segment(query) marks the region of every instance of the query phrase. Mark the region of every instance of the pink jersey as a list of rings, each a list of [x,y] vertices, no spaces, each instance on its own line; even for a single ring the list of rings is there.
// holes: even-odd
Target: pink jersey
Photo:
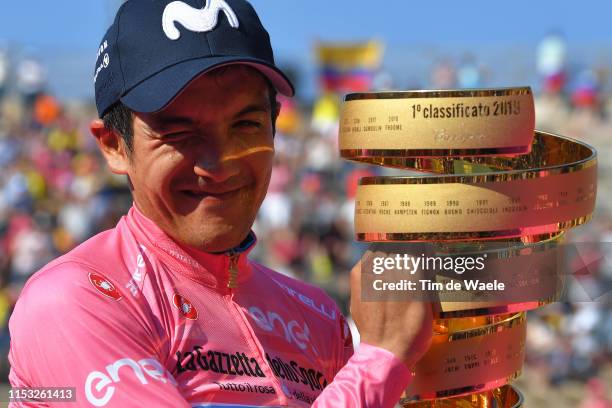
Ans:
[[[209,254],[180,246],[134,207],[115,228],[97,235],[36,273],[24,287],[11,318],[10,381],[14,387],[76,387],[76,402],[54,403],[49,406],[82,407],[257,407],[261,406],[324,407],[393,407],[410,380],[410,370],[389,351],[363,343],[354,355],[348,326],[335,304],[322,290],[279,274],[246,258],[256,241],[253,234],[238,248],[223,254]],[[13,403],[10,407],[27,406],[48,406],[43,404]]]

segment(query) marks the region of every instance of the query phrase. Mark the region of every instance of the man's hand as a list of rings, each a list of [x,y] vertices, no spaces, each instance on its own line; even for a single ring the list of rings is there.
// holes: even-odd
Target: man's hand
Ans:
[[[351,272],[351,313],[360,334],[361,341],[376,346],[389,350],[405,363],[408,367],[412,367],[423,355],[429,347],[432,336],[432,325],[433,321],[431,304],[423,301],[400,301],[396,300],[382,301],[361,301],[362,260],[355,265]],[[382,252],[375,252],[374,256],[386,256],[389,254]],[[373,250],[368,250],[362,259],[373,254]],[[373,271],[362,271],[367,274]]]

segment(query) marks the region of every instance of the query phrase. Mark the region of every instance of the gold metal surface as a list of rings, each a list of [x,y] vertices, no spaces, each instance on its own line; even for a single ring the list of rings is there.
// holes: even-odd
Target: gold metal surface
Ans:
[[[592,147],[580,141],[536,130],[533,97],[530,87],[513,88],[360,93],[347,95],[341,111],[339,141],[340,157],[357,162],[408,170],[419,175],[366,177],[360,180],[355,199],[355,231],[357,240],[373,242],[429,242],[436,246],[435,255],[487,255],[505,266],[491,273],[494,278],[512,274],[509,283],[531,295],[530,290],[547,284],[552,293],[509,302],[475,293],[480,302],[449,301],[454,294],[436,293],[434,331],[430,348],[413,368],[412,379],[400,401],[403,407],[430,408],[515,408],[523,406],[523,396],[508,383],[520,375],[525,353],[526,311],[556,300],[559,280],[544,267],[566,230],[590,221],[594,209],[597,183],[597,153]],[[456,276],[435,271],[435,281],[459,280]],[[531,256],[534,262],[523,264]],[[491,250],[491,243],[500,245]]]
[[[432,149],[429,155],[450,156],[472,154],[510,154],[527,152],[531,144],[535,119],[533,96],[529,87],[519,88],[421,91],[365,93],[347,95],[341,111],[339,144],[341,150],[364,149],[372,156],[423,156],[422,149]]]
[[[476,296],[468,301],[451,301],[452,297],[440,296],[440,304],[434,304],[434,313],[441,318],[454,318],[522,312],[538,308],[559,300],[565,286],[565,279],[558,262],[561,255],[559,249],[566,235],[562,232],[549,239],[533,242],[498,241],[493,243],[480,241],[460,242],[441,242],[436,244],[438,256],[458,255],[475,257],[486,256],[487,270],[478,277],[494,280],[498,276],[505,284],[506,293],[503,297],[506,301],[490,301],[478,302]]]
[[[357,149],[340,151],[343,158],[366,163],[412,170],[434,174],[396,178],[403,181],[386,181],[390,184],[475,183],[494,182],[534,178],[557,174],[579,171],[596,164],[596,153],[594,148],[584,142],[562,136],[535,130],[531,150],[528,154],[516,155],[506,157],[492,156],[470,157],[429,157],[425,155],[405,155],[395,150],[396,156],[384,150],[381,155],[372,155],[370,151]],[[383,177],[367,177],[362,184],[382,184],[387,178]]]
[[[520,312],[534,309],[558,300],[565,287],[563,244],[564,233],[560,233],[549,239],[535,242],[517,239],[490,241],[482,241],[398,243],[375,243],[370,246],[361,259],[362,284],[361,297],[363,301],[400,301],[404,300],[432,302],[434,315],[439,318],[455,318]],[[422,263],[415,275],[395,265],[382,274],[374,273],[374,259],[388,258],[393,259],[405,256],[422,258]],[[456,267],[445,268],[441,265],[451,259],[470,259],[482,262],[482,268],[467,268],[457,271]],[[482,282],[497,282],[505,285],[502,291],[479,290],[466,287],[464,282],[475,280]],[[382,282],[398,285],[403,282],[415,282],[414,287],[402,286],[398,289],[380,289]],[[436,288],[421,285],[419,279],[426,279],[441,286]],[[436,262],[429,263],[433,259],[441,260],[436,268]]]
[[[434,324],[434,335],[429,349],[413,369],[413,377],[403,396],[405,401],[444,398],[491,390],[509,383],[520,375],[524,357],[526,321],[524,312],[512,315],[483,316],[467,318],[436,320]]]
[[[453,159],[449,158],[352,158],[356,160],[378,164],[441,173],[418,176],[394,177],[366,177],[361,180],[357,190],[355,212],[355,233],[359,241],[412,241],[494,239],[527,236],[551,237],[556,233],[585,223],[590,219],[595,205],[597,169],[596,153],[593,148],[581,142],[547,133],[536,132],[531,153],[511,158],[487,157]]]
[[[523,407],[524,400],[522,395],[517,389],[510,385],[506,385],[490,391],[472,394],[467,396],[447,398],[428,401],[399,401],[404,408],[518,408]]]

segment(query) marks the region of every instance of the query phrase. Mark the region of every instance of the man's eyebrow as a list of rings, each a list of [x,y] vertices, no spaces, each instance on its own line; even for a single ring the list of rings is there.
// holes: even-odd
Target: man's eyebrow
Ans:
[[[190,128],[195,126],[195,123],[192,118],[183,116],[165,116],[156,118],[151,121],[152,128],[158,130],[163,130],[167,128],[174,127],[181,127]]]
[[[165,123],[175,126],[185,126],[187,127],[194,126],[195,122],[192,117],[184,116],[168,116],[170,117],[165,117],[162,122],[162,124]]]
[[[247,106],[235,114],[234,117],[239,117],[250,113],[259,112],[264,112],[266,113],[270,111],[270,108],[269,103],[254,103]]]
[[[152,128],[156,130],[163,130],[170,127],[183,127],[188,128],[197,126],[195,122],[190,116],[171,115],[154,117],[149,120]],[[248,105],[235,114],[234,115],[235,118],[251,113],[263,112],[267,113],[270,112],[270,107],[268,102],[263,102],[259,103],[253,103]]]

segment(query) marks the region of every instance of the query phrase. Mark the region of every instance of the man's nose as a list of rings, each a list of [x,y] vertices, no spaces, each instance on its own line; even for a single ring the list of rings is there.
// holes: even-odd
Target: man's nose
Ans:
[[[212,143],[197,151],[194,166],[194,172],[197,176],[210,179],[212,181],[218,183],[223,182],[234,176],[238,175],[239,171],[239,164],[235,157],[227,146],[217,146]]]

